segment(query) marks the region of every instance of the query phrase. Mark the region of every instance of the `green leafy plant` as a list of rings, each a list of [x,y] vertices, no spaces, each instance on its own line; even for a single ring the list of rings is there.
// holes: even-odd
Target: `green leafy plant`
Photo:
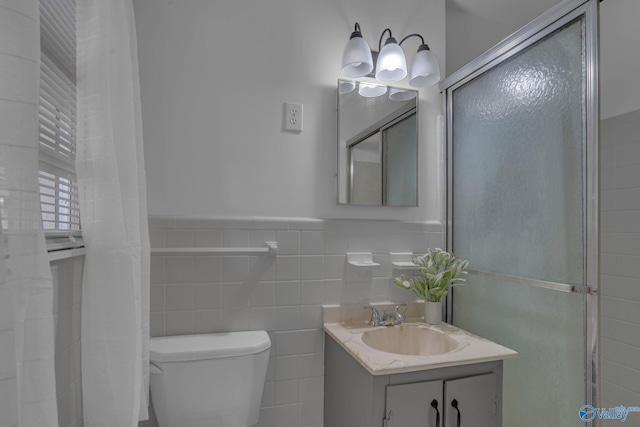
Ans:
[[[460,276],[468,274],[466,270],[469,264],[467,260],[438,248],[434,249],[429,249],[427,253],[421,256],[416,257],[412,260],[419,268],[421,276],[408,278],[402,275],[394,280],[395,285],[404,289],[412,289],[416,296],[430,302],[439,302],[447,293],[449,287],[463,285],[466,280]]]

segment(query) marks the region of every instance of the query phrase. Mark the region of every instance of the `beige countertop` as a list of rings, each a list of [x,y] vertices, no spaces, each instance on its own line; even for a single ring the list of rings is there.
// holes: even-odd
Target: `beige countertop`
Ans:
[[[384,328],[395,328],[395,326],[381,326],[374,328],[368,325],[369,315],[368,311],[363,309],[363,305],[323,306],[324,322],[323,329],[330,336],[372,375],[383,375],[394,374],[500,360],[516,357],[517,352],[454,326],[444,323],[437,325],[431,325],[424,323],[420,316],[422,309],[422,303],[408,303],[405,314],[406,320],[402,325],[429,329],[447,335],[458,344],[454,349],[446,353],[426,356],[397,354],[376,350],[363,342],[362,335],[367,331]],[[373,304],[379,308],[392,309],[395,305],[391,303]]]

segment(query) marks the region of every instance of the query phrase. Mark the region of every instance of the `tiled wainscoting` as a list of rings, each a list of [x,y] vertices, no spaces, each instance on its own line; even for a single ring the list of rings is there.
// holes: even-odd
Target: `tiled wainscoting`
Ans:
[[[323,359],[322,304],[353,303],[366,303],[374,301],[408,301],[416,299],[410,291],[398,289],[392,282],[392,278],[402,273],[392,268],[389,252],[403,252],[424,253],[430,247],[443,247],[441,223],[382,221],[259,218],[205,219],[153,216],[149,218],[151,247],[262,247],[266,241],[278,241],[278,256],[151,256],[151,335],[156,336],[265,329],[269,332],[272,342],[271,356],[263,398],[259,427],[283,427],[322,426],[323,394]],[[365,273],[346,264],[346,252],[372,252],[374,261],[382,265]]]
[[[602,405],[607,408],[618,406],[640,406],[640,271],[638,267],[640,263],[640,110],[602,121],[601,131],[601,323]],[[640,426],[640,413],[630,413],[625,425]],[[620,423],[604,421],[602,426],[614,426]]]
[[[80,336],[82,281],[84,261],[84,257],[80,256],[52,262],[51,267],[54,289],[54,299],[53,303],[55,336],[55,369],[58,412],[58,423],[60,427],[79,427],[83,425],[82,412],[82,404],[81,345]]]

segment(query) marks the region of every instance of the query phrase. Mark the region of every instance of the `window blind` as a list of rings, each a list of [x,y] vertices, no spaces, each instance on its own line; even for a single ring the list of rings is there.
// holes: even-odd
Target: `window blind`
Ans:
[[[39,173],[40,196],[43,226],[46,231],[54,230],[65,231],[71,236],[81,229],[77,184],[75,172],[76,137],[76,41],[75,18],[75,0],[40,0],[41,61],[40,80],[39,129],[40,162]],[[62,232],[48,234],[55,235],[58,243]]]

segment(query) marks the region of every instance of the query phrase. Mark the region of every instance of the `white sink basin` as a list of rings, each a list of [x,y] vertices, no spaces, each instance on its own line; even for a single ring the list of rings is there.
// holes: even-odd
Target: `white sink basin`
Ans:
[[[400,325],[398,326],[386,327],[367,331],[362,334],[362,342],[374,349],[385,352],[404,355],[431,356],[447,353],[456,349],[460,345],[457,341],[450,337],[436,330],[432,330],[427,327],[416,325]]]

